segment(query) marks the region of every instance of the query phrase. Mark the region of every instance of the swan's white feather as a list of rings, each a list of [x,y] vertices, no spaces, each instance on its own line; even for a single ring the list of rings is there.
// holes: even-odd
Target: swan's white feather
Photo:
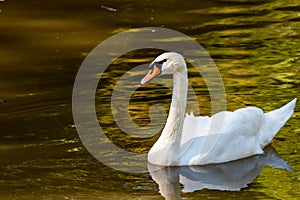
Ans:
[[[296,98],[289,103],[279,109],[269,112],[264,114],[261,109],[255,107],[251,107],[239,109],[233,112],[224,111],[216,114],[211,117],[194,116],[191,114],[186,116],[184,122],[180,145],[181,152],[178,161],[178,165],[198,165],[214,163],[225,162],[263,153],[263,148],[270,143],[273,138],[279,130],[291,116],[295,106]]]

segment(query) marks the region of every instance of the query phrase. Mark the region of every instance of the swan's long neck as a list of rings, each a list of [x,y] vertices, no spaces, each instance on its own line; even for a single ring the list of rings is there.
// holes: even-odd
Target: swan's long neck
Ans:
[[[180,138],[182,131],[183,123],[185,116],[186,110],[187,92],[188,80],[186,71],[182,71],[175,74],[174,73],[173,82],[173,89],[172,100],[169,113],[165,127],[162,133],[162,135],[177,143],[179,139],[179,143],[180,142]]]
[[[173,87],[172,100],[169,113],[166,124],[162,132],[160,137],[149,152],[148,157],[149,162],[160,165],[176,165],[178,159],[180,154],[180,143],[184,120],[185,116],[187,96],[188,81],[186,67],[183,71],[175,73],[173,76],[173,83],[174,81]]]

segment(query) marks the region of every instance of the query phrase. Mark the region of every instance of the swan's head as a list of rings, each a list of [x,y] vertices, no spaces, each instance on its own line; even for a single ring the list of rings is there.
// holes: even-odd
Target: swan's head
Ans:
[[[147,83],[155,77],[159,75],[168,74],[174,74],[186,70],[186,64],[184,59],[183,56],[177,53],[173,52],[168,52],[160,55],[149,65],[150,69],[147,75],[142,79],[140,83],[143,84]]]

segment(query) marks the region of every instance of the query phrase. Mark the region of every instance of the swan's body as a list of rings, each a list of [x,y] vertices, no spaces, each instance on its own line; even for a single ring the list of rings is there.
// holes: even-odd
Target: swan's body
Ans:
[[[169,115],[165,126],[160,137],[150,150],[148,154],[148,161],[153,164],[167,166],[201,165],[205,164],[226,162],[243,158],[253,155],[263,153],[263,148],[268,145],[279,130],[291,116],[293,113],[296,101],[296,98],[281,108],[264,114],[261,109],[254,107],[250,107],[239,109],[233,112],[224,111],[216,114],[211,117],[204,117],[200,116],[196,117],[192,114],[188,115],[185,114],[186,105],[188,81],[186,64],[183,57],[179,54],[170,52],[159,56],[152,62],[150,71],[140,83],[143,84],[160,74],[173,74],[173,89],[172,100]]]

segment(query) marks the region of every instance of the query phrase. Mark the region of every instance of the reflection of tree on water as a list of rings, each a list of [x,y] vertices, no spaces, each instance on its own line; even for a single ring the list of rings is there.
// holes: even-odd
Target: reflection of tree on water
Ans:
[[[275,150],[272,146],[265,147],[265,154],[262,155],[258,155],[243,159],[226,163],[209,165],[199,166],[166,167],[158,166],[150,164],[148,165],[148,169],[154,181],[158,184],[161,195],[168,199],[180,199],[180,184],[183,184],[183,192],[192,192],[197,190],[208,189],[223,190],[236,191],[247,187],[248,184],[252,183],[257,176],[261,174],[264,166],[270,166],[275,168],[284,169],[289,171],[293,171],[292,167],[282,158],[278,156]]]

